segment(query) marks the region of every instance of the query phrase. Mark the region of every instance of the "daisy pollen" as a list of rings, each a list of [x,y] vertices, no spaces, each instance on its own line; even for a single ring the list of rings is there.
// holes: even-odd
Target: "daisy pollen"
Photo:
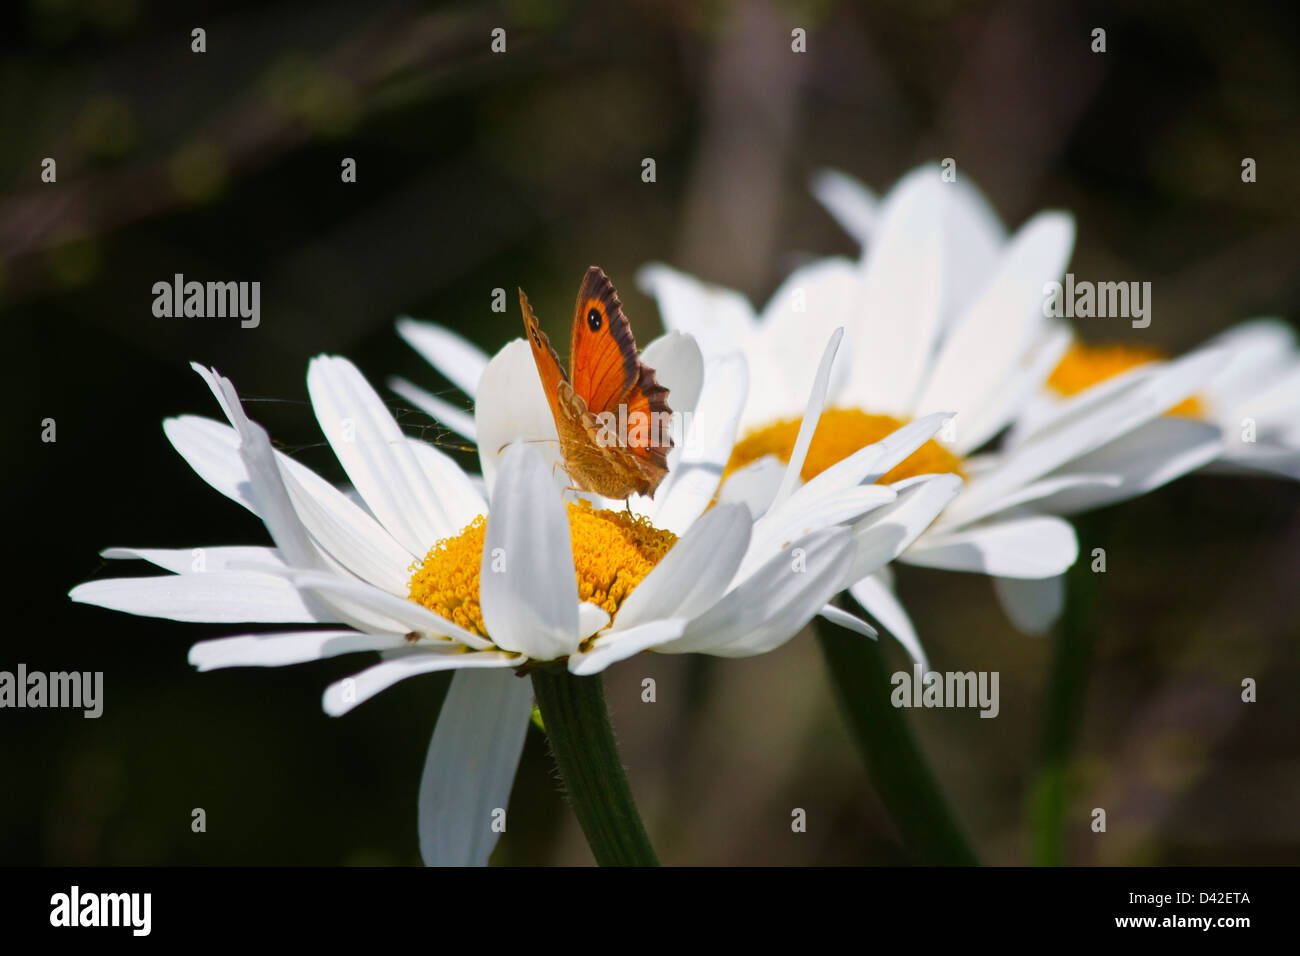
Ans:
[[[625,512],[591,508],[589,501],[569,502],[567,508],[579,599],[602,607],[613,619],[625,599],[674,545],[678,537],[671,532],[654,528],[648,519]],[[410,599],[463,627],[491,640],[484,625],[479,600],[479,581],[486,528],[486,518],[482,514],[455,536],[436,542],[421,563],[413,564],[409,588]]]
[[[1051,390],[1064,397],[1073,396],[1097,384],[1137,367],[1169,358],[1166,354],[1152,347],[1120,344],[1088,345],[1074,341],[1047,380],[1047,385]],[[1199,419],[1205,417],[1204,405],[1193,395],[1169,409],[1166,414],[1179,417]]]
[[[801,474],[803,480],[808,481],[858,450],[881,440],[905,425],[905,421],[888,415],[872,414],[858,409],[832,407],[823,412],[813,436]],[[753,430],[737,443],[724,472],[724,477],[770,453],[788,464],[795,445],[802,418],[781,419]],[[964,477],[960,458],[932,438],[879,479],[878,483],[887,484],[919,475],[950,473]]]

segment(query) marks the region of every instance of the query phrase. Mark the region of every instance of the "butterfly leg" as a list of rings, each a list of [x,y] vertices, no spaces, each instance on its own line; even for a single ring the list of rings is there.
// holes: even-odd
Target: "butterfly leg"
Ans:
[[[554,480],[556,470],[560,468],[561,463],[557,461],[552,466],[551,476]],[[562,491],[580,491],[571,484],[565,487]]]

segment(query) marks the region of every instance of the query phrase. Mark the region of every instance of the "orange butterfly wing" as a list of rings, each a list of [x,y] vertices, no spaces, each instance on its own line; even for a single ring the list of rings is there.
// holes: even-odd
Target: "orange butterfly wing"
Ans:
[[[547,399],[558,429],[562,420],[559,395],[559,384],[568,382],[568,377],[560,363],[559,357],[551,345],[547,336],[542,332],[536,316],[523,290],[519,289],[519,297],[526,333]]]
[[[590,267],[579,290],[571,339],[570,375],[566,373],[521,288],[519,294],[526,334],[557,430],[567,472],[578,487],[612,498],[625,498],[634,492],[652,496],[667,472],[666,454],[672,446],[670,431],[671,412],[666,401],[668,390],[656,382],[654,371],[639,362],[636,344],[612,283],[598,267]],[[618,424],[618,442],[608,442],[600,416],[609,412]]]
[[[649,474],[655,487],[666,470],[666,455],[672,444],[669,426],[671,411],[666,401],[668,389],[656,382],[654,371],[640,362],[636,344],[613,283],[599,267],[593,266],[588,269],[578,293],[571,337],[570,374],[573,388],[593,413],[609,412],[619,416],[620,406],[626,406],[626,450],[659,475]]]

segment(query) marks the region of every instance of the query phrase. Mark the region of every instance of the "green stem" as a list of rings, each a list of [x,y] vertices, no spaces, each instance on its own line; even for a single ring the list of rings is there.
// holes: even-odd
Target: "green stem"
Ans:
[[[847,631],[819,617],[814,625],[838,698],[875,787],[901,834],[908,850],[921,863],[951,865],[978,865],[979,861],[957,821],[901,710],[892,706],[890,675],[878,642]]]
[[[543,667],[532,671],[533,686],[551,749],[576,815],[599,866],[658,866],[658,861],[642,823],[619,756],[604,697],[601,676],[577,677],[561,667]]]
[[[1065,862],[1066,817],[1071,789],[1070,758],[1081,717],[1088,673],[1092,659],[1097,617],[1095,575],[1091,569],[1091,560],[1081,544],[1082,557],[1066,575],[1066,603],[1062,620],[1054,636],[1050,669],[1044,694],[1044,707],[1038,761],[1030,793],[1030,860],[1033,865],[1058,866]],[[1081,543],[1083,539],[1081,522],[1079,529]]]

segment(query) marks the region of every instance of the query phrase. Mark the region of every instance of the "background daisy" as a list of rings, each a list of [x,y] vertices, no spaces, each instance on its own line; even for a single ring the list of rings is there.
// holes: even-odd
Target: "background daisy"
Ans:
[[[1222,368],[1191,396],[1172,408],[1160,425],[1165,430],[1198,428],[1195,423],[1219,428],[1223,438],[1219,457],[1207,466],[1211,471],[1300,478],[1300,356],[1294,331],[1279,319],[1256,319],[1241,323],[1213,337],[1198,349],[1224,352]],[[1010,436],[1013,442],[1031,431],[1067,399],[1089,386],[1109,381],[1135,369],[1165,360],[1167,356],[1153,347],[1120,343],[1092,345],[1075,341],[1046,381],[1040,393],[1022,406]],[[1151,436],[1153,445],[1160,437]]]
[[[1216,457],[1222,446],[1214,426],[1167,426],[1159,417],[1205,383],[1223,360],[1216,349],[1131,377],[1123,387],[1087,391],[1026,441],[971,458],[1009,427],[1020,407],[1037,393],[1069,345],[1069,330],[1043,313],[1043,288],[1062,274],[1073,242],[1073,222],[1065,213],[1040,213],[1009,238],[977,192],[935,164],[913,170],[880,201],[839,173],[820,177],[814,189],[858,235],[871,236],[860,261],[820,260],[794,270],[758,317],[739,294],[713,289],[662,265],[644,268],[640,280],[659,302],[666,326],[695,334],[706,348],[744,353],[756,381],[773,384],[752,390],[742,421],[738,479],[749,485],[778,469],[764,456],[789,457],[792,397],[782,387],[808,366],[807,345],[825,322],[846,324],[846,347],[832,375],[831,398],[805,477],[907,420],[945,408],[956,415],[930,448],[892,474],[895,479],[939,471],[968,477],[965,486],[931,528],[911,541],[899,560],[935,568],[988,574],[1015,623],[1032,633],[1044,630],[1061,611],[1059,577],[1077,558],[1077,541],[1062,515],[1142,494]],[[855,598],[909,647],[918,646],[914,628],[885,576],[860,578],[850,589]]]

